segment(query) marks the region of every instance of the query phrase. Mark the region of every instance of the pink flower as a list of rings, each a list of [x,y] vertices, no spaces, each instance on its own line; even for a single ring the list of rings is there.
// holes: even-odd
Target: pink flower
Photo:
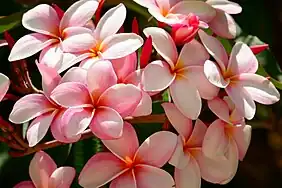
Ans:
[[[210,28],[211,28],[214,33],[220,36],[228,39],[232,39],[236,37],[237,34],[236,23],[232,17],[231,18],[230,14],[239,14],[242,10],[242,8],[237,3],[231,2],[227,0],[207,0],[206,3],[212,6],[216,11],[216,16],[208,23]]]
[[[192,120],[186,117],[177,109],[173,103],[163,103],[162,105],[169,120],[173,126],[179,134],[178,139],[178,143],[175,151],[172,157],[169,162],[171,165],[175,166],[174,176],[176,184],[176,188],[184,188],[188,185],[192,188],[196,188],[200,187],[201,183],[201,177],[207,181],[215,183],[221,183],[228,179],[234,175],[232,169],[233,162],[233,158],[228,158],[224,159],[220,158],[209,158],[203,154],[202,149],[203,140],[207,130],[206,126],[201,120],[197,119],[193,129]],[[237,163],[237,157],[235,161]]]
[[[60,83],[78,80],[84,74],[83,70],[77,70],[77,68],[70,69],[65,75],[62,79],[58,74],[55,69],[48,67],[43,64],[37,64],[37,65],[42,76],[42,80],[43,94],[39,93],[26,95],[16,102],[11,113],[10,112],[9,120],[14,123],[19,124],[27,122],[34,119],[29,126],[27,133],[27,138],[30,147],[35,146],[46,134],[50,126],[53,136],[58,140],[64,142],[73,142],[78,140],[81,136],[71,137],[67,138],[61,135],[61,127],[60,118],[66,109],[64,109],[49,97],[54,88]]]
[[[256,107],[254,101],[264,104],[272,104],[280,100],[280,94],[272,83],[267,79],[259,75],[255,74],[258,68],[258,62],[255,56],[247,45],[241,42],[237,42],[233,48],[229,60],[227,54],[224,48],[220,42],[215,38],[206,34],[204,31],[199,31],[199,35],[204,45],[208,51],[214,58],[217,62],[217,64],[212,61],[208,60],[205,63],[204,68],[204,72],[207,78],[211,83],[220,88],[224,88],[226,92],[235,105],[237,110],[244,116],[248,119],[252,119],[255,115]]]
[[[192,119],[197,119],[201,110],[201,97],[205,99],[211,99],[217,95],[218,89],[208,82],[204,74],[204,62],[209,59],[209,55],[202,45],[197,41],[193,39],[190,43],[186,43],[182,49],[179,56],[175,45],[170,35],[164,30],[160,28],[151,27],[144,29],[144,32],[147,37],[151,36],[153,41],[153,45],[157,52],[163,57],[166,62],[160,60],[154,61],[147,65],[143,73],[142,81],[145,91],[159,92],[169,87],[169,90],[173,100],[178,109],[186,116]]]
[[[79,53],[80,55],[73,61],[68,64],[74,64],[80,61],[82,61],[80,65],[84,68],[88,68],[95,62],[100,59],[105,59],[110,60],[124,57],[134,52],[143,45],[143,38],[133,33],[117,33],[123,24],[126,17],[126,9],[123,4],[119,4],[106,12],[100,20],[90,38],[89,38],[83,43],[79,42],[81,37],[80,35],[75,35],[71,36],[64,41],[64,51],[72,53]]]
[[[61,72],[72,66],[67,63],[76,56],[69,53],[64,53],[64,40],[73,35],[79,35],[79,43],[83,44],[92,42],[91,39],[91,30],[84,27],[91,19],[97,8],[99,3],[95,0],[80,0],[72,5],[61,18],[54,8],[46,4],[40,4],[27,12],[23,15],[22,24],[26,28],[36,33],[26,35],[18,40],[13,48],[9,57],[9,61],[14,61],[26,58],[42,50],[43,50],[40,55],[40,62],[56,69]]]
[[[143,90],[143,87],[141,83],[141,79],[143,70],[141,69],[136,70],[137,66],[137,56],[135,51],[134,53],[122,58],[113,60],[111,61],[116,74],[117,75],[118,83],[131,84],[132,84],[138,87],[142,93],[142,97],[139,103],[136,108],[131,115],[136,117],[139,116],[143,116],[150,115],[152,112],[152,100],[149,94]]]
[[[211,21],[214,16],[215,16],[216,12],[211,6],[204,2],[199,1],[171,0],[133,0],[140,5],[145,7],[148,8],[149,13],[154,17],[160,22],[165,23],[169,25],[179,24],[185,21],[185,17],[191,13],[195,14],[195,15],[199,16],[200,20],[206,22],[207,22]]]
[[[63,133],[69,137],[73,137],[79,135],[89,126],[93,133],[98,137],[102,139],[112,139],[119,138],[122,134],[123,120],[122,118],[130,115],[136,108],[142,97],[141,91],[135,86],[131,84],[117,84],[117,77],[112,66],[111,62],[104,60],[100,60],[91,66],[88,70],[86,79],[86,83],[76,82],[69,82],[58,85],[51,93],[51,97],[55,102],[63,107],[68,108],[61,117],[61,123],[64,128]]]
[[[2,101],[2,100],[5,96],[9,88],[10,82],[9,78],[5,75],[1,73],[0,74],[0,101]]]
[[[168,161],[175,149],[177,141],[177,136],[173,133],[165,131],[158,132],[152,135],[144,141],[142,145],[139,147],[138,139],[135,131],[131,124],[125,122],[122,137],[116,140],[103,140],[104,145],[113,153],[107,152],[97,153],[85,165],[79,176],[79,184],[83,187],[100,187],[111,181],[110,188],[166,188],[172,188],[174,185],[174,181],[170,174],[160,168]]]
[[[75,169],[72,167],[61,167],[57,168],[57,166],[51,157],[46,153],[42,151],[38,151],[34,156],[30,163],[29,170],[29,174],[32,181],[25,181],[21,182],[14,186],[14,188],[52,188],[50,187],[70,188],[72,182],[75,177]]]

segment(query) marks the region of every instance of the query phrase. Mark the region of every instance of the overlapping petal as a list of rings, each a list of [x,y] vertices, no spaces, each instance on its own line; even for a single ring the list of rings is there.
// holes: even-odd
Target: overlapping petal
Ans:
[[[49,180],[49,184],[47,184],[51,187],[62,188],[69,188],[75,177],[75,169],[72,167],[59,167],[52,173]]]
[[[9,88],[10,83],[9,78],[5,75],[1,73],[0,74],[0,100],[1,102],[7,92]]]
[[[223,76],[221,71],[218,67],[213,61],[207,60],[204,65],[204,73],[206,77],[209,81],[211,83],[216,86],[220,88],[225,88],[229,85],[230,81],[230,79],[225,79]]]

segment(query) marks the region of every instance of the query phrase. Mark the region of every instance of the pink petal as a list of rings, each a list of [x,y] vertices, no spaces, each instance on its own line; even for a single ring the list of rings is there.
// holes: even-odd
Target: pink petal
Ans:
[[[211,83],[216,86],[220,88],[226,88],[230,83],[230,79],[226,79],[223,76],[221,71],[217,65],[213,61],[207,60],[204,65],[204,73],[206,77],[209,81]]]
[[[177,141],[177,137],[174,133],[166,131],[161,131],[156,133],[155,133],[145,140],[142,144],[137,151],[135,155],[135,160],[137,160],[139,164],[141,164],[140,163],[158,167],[162,167],[171,157],[176,147]],[[165,143],[167,144],[162,144]]]
[[[214,33],[219,36],[225,38],[230,39],[234,39],[239,33],[238,29],[237,28],[235,20],[228,14],[221,10],[218,10],[217,8],[215,17],[209,24],[209,26]]]
[[[189,138],[189,139],[186,143],[187,146],[194,147],[201,147],[207,130],[207,126],[199,119],[197,119],[192,133],[190,137]]]
[[[152,112],[152,100],[149,94],[143,91],[141,91],[142,93],[142,97],[139,103],[135,109],[132,113],[131,116],[135,117],[144,116],[150,115]]]
[[[90,128],[92,131],[98,138],[103,139],[116,139],[121,137],[123,132],[123,120],[119,113],[112,109],[107,107],[99,107],[99,108],[95,110],[95,113],[91,123],[90,124]]]
[[[123,133],[121,137],[117,139],[113,140],[102,140],[103,144],[115,155],[122,160],[124,160],[127,158],[133,159],[134,156],[139,146],[138,138],[136,133],[132,125],[126,122],[124,122],[123,131]],[[126,147],[123,146],[127,145],[126,146]]]
[[[49,182],[49,187],[60,188],[69,188],[71,185],[75,177],[75,175],[76,173],[74,168],[72,167],[59,167],[54,171],[50,177]]]
[[[214,121],[208,128],[203,141],[202,148],[204,155],[211,158],[219,158],[224,156],[226,152],[229,145],[229,140],[228,136],[225,132],[225,126],[226,123],[219,119],[218,119]]]
[[[50,6],[46,4],[40,4],[26,12],[23,16],[22,21],[22,23],[25,28],[30,30],[36,32],[43,34],[52,36],[55,37],[59,35],[58,31],[59,22],[60,22],[57,14],[55,10]]]
[[[142,76],[143,72],[144,69],[138,69],[136,70],[132,72],[130,72],[132,73],[128,75],[123,82],[123,83],[132,84],[143,89],[142,82],[141,84],[142,80]]]
[[[33,33],[24,36],[17,41],[13,47],[9,56],[8,60],[12,62],[13,61],[14,61],[26,58],[31,56],[50,45],[53,43],[57,42],[57,39],[53,39],[48,37],[48,36],[37,33]]]
[[[64,75],[61,80],[61,83],[70,82],[78,82],[86,85],[87,83],[87,70],[84,69],[79,67],[74,67],[70,69],[64,74]]]
[[[149,8],[152,6],[156,6],[156,4],[155,0],[133,0],[134,2],[144,7]]]
[[[116,84],[109,88],[103,93],[99,99],[98,104],[100,106],[106,106],[111,108],[118,112],[122,117],[127,117],[127,116],[132,114],[132,113],[136,108],[140,101],[142,97],[142,93],[140,89],[135,86],[131,84]]]
[[[237,3],[226,0],[207,0],[206,3],[207,3],[213,7],[217,9],[223,10],[225,12],[229,14],[237,14],[241,13],[242,9],[242,7],[238,4]]]
[[[130,170],[126,172],[121,175],[112,181],[110,185],[110,188],[121,188],[119,187],[126,188],[137,188],[136,180],[134,172],[134,170]]]
[[[236,142],[239,154],[239,159],[242,161],[245,156],[247,152],[247,150],[250,144],[251,139],[252,127],[249,125],[238,125],[232,129],[232,136],[235,141]]]
[[[43,114],[47,112],[53,111],[55,109],[54,105],[50,103],[46,96],[45,96],[41,94],[28,94],[16,102],[11,113],[10,112],[9,120],[14,123],[19,124],[30,121],[30,120]]]
[[[190,156],[189,152],[185,152],[184,149],[184,143],[186,140],[182,137],[184,136],[179,135],[178,138],[178,140],[176,148],[172,156],[169,161],[169,165],[170,164],[174,166],[178,169],[182,169],[186,167],[188,164],[191,156]]]
[[[34,183],[35,187],[43,187],[47,185],[48,185],[49,178],[54,171],[56,170],[57,166],[51,157],[46,153],[42,151],[36,152],[33,158],[30,163],[29,170],[29,174],[31,178],[33,183]]]
[[[61,121],[66,125],[64,128],[63,132],[64,132],[66,137],[70,137],[70,138],[78,135],[82,133],[90,124],[94,115],[94,113],[92,109],[80,108],[70,108],[66,110],[61,118]]]
[[[124,172],[124,162],[122,161],[112,154],[108,152],[102,152],[95,154],[92,158],[91,157],[83,168],[79,176],[78,181],[79,185],[83,187],[100,187],[106,184],[117,177]]]
[[[171,85],[169,89],[172,98],[174,103],[181,113],[187,117],[194,120],[197,119],[201,111],[202,104],[200,95],[192,80],[189,80],[184,77],[180,77],[175,79],[175,80]]]
[[[113,35],[116,34],[123,24],[125,20],[126,16],[126,10],[125,6],[121,3],[107,11],[99,21],[95,31],[95,38],[96,36],[98,40],[102,41],[108,37]]]
[[[87,58],[82,59],[82,58],[78,61],[81,61],[80,65],[78,66],[87,70],[95,63],[99,60],[100,60],[102,59],[98,56],[94,57],[91,57],[91,53],[89,53],[88,57],[84,56]]]
[[[205,22],[207,23],[213,19],[215,17],[216,13],[215,9],[206,3],[205,2],[197,1],[181,1],[171,8],[170,13],[178,14],[187,15],[190,13],[192,13],[199,17],[200,20]]]
[[[236,109],[242,114],[245,115],[243,116],[249,120],[253,118],[255,114],[256,110],[256,107],[251,95],[250,94],[247,90],[240,85],[236,83],[235,83],[224,89],[232,101],[235,105]]]
[[[107,60],[102,60],[98,61],[94,64],[88,69],[87,80],[87,85],[94,99],[98,100],[102,93],[110,87],[116,84],[117,82],[117,77],[115,73],[111,62]]]
[[[175,184],[173,179],[169,173],[163,170],[153,166],[145,165],[139,165],[135,167],[135,174],[137,185],[137,187],[144,188],[170,188],[174,186],[174,184]]]
[[[132,33],[118,33],[120,34],[115,34],[108,37],[102,42],[101,47],[102,57],[105,59],[114,59],[121,58],[133,53],[143,45],[143,41],[142,37]]]
[[[193,40],[188,43],[185,44],[182,49],[179,56],[176,67],[179,68],[183,68],[188,66],[197,65],[201,65],[203,66],[205,61],[209,59],[209,55],[205,48],[196,40]]]
[[[185,138],[185,140],[187,140],[191,134],[193,129],[192,120],[183,115],[177,108],[173,103],[163,103],[162,105],[163,109],[164,107],[165,113],[170,122],[179,134]]]
[[[60,25],[60,29],[61,31],[66,28],[70,26],[84,26],[93,16],[95,12],[98,7],[99,3],[97,1],[89,0],[80,0],[73,4],[67,9],[63,17],[62,18]]]
[[[167,15],[164,15],[162,11],[164,11],[159,7],[153,6],[149,8],[148,11],[158,22],[167,24],[172,26],[176,24],[183,23],[185,20],[184,16],[182,14],[172,13],[169,11]]]
[[[44,64],[49,67],[54,68],[60,73],[62,71],[59,71],[60,67],[62,66],[64,55],[61,43],[55,43],[51,45],[50,45],[42,50],[40,54],[39,59],[40,64]]]
[[[229,114],[229,108],[227,103],[223,100],[218,97],[217,97],[213,99],[208,101],[208,106],[211,111],[220,119],[228,123],[230,123]]]
[[[137,66],[137,56],[136,52],[135,52],[131,54],[122,58],[116,59],[111,60],[112,65],[118,78],[121,82],[125,80],[125,79],[128,75],[136,70]]]
[[[244,73],[254,73],[257,71],[258,67],[258,62],[255,56],[250,48],[245,44],[241,42],[237,42],[233,48],[231,53],[227,71],[232,71],[233,75]]]
[[[14,186],[13,188],[36,188],[33,183],[32,181],[23,181],[19,183]]]
[[[58,104],[62,106],[67,108],[70,107],[76,107],[81,106],[79,107],[86,106],[91,106],[92,103],[91,98],[91,97],[87,88],[84,84],[77,82],[67,82],[61,84],[54,89],[51,94],[51,98]]]
[[[176,185],[177,188],[186,188],[188,184],[190,188],[200,188],[201,186],[201,176],[200,169],[198,165],[196,160],[193,158],[192,157],[189,161],[188,165],[183,169],[178,169],[176,168],[174,172],[174,176]]]
[[[157,92],[161,91],[165,89],[171,85],[175,78],[175,74],[171,73],[170,67],[169,67],[167,63],[159,60],[155,61],[154,61],[147,65],[143,72],[142,79],[142,83],[144,86],[144,90],[147,91],[153,92]]]
[[[143,32],[147,37],[151,36],[152,38],[153,45],[157,52],[168,62],[172,69],[173,68],[174,68],[175,63],[176,64],[178,56],[177,50],[173,40],[170,35],[170,34],[165,31],[164,29],[155,27],[146,27]]]
[[[2,101],[2,100],[6,94],[9,88],[10,82],[8,77],[1,73],[0,74],[0,101]]]
[[[39,116],[31,122],[31,123],[28,128],[27,133],[27,138],[29,145],[29,147],[33,147],[34,146],[42,140],[46,134],[57,112],[55,111],[52,113],[46,113]]]
[[[76,53],[63,53],[63,58],[61,62],[56,65],[57,68],[60,73],[64,71],[81,61],[87,58],[88,56],[89,58],[90,53],[86,53],[81,55]]]
[[[207,78],[204,72],[204,66],[190,66],[183,70],[184,74],[183,72],[184,75],[187,79],[192,80],[198,91],[201,97],[201,98],[209,100],[217,96],[219,91],[219,88],[212,84]]]
[[[49,95],[52,91],[59,83],[61,81],[61,77],[56,70],[56,69],[45,66],[47,65],[37,63],[37,66],[42,77],[42,84],[43,90],[45,94]]]
[[[0,40],[0,47],[7,46],[8,44],[9,43],[5,40]]]
[[[215,38],[205,33],[205,32],[201,30],[200,29],[198,33],[203,44],[209,53],[212,55],[219,65],[220,69],[223,71],[225,71],[227,67],[228,63],[228,56],[225,50],[225,49],[218,39]]]

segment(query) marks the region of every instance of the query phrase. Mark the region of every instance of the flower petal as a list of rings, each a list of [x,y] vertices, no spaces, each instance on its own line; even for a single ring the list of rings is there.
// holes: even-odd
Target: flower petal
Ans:
[[[1,73],[0,74],[0,101],[2,101],[2,100],[6,94],[9,88],[10,83],[9,78],[5,75]]]
[[[33,120],[29,126],[26,135],[27,133],[27,138],[29,145],[29,147],[33,147],[34,146],[42,140],[46,134],[57,112],[55,111],[52,113],[46,113],[39,116],[34,120]]]
[[[57,41],[57,39],[53,39],[45,35],[44,35],[37,33],[33,33],[24,36],[17,41],[13,47],[9,56],[8,60],[11,62],[29,57],[31,56],[55,42]]]
[[[46,4],[40,4],[26,12],[23,16],[22,20],[22,24],[26,29],[43,34],[52,36],[56,37],[59,33],[58,34],[59,19],[57,14],[55,10],[50,6]]]
[[[229,79],[225,80],[221,72],[221,71],[218,67],[213,61],[207,60],[204,65],[204,73],[206,77],[209,81],[211,83],[216,86],[220,88],[225,88],[229,85],[230,81]]]
[[[75,177],[75,173],[76,173],[74,168],[72,167],[59,167],[54,171],[50,177],[49,182],[49,187],[60,188],[69,188],[71,185]]]
[[[23,181],[19,183],[14,186],[13,188],[36,188],[33,183],[32,181]]]
[[[143,45],[143,38],[133,33],[118,33],[120,34],[115,34],[108,37],[102,42],[101,47],[102,57],[105,59],[115,59],[124,57],[134,52],[138,49]]]
[[[162,103],[162,107],[164,108],[165,112],[166,115],[170,122],[179,134],[185,138],[185,140],[187,140],[191,134],[193,129],[192,120],[183,115],[173,103]]]
[[[187,151],[185,154],[184,147],[184,142],[186,141],[180,134],[178,137],[178,140],[176,148],[172,156],[169,161],[169,165],[170,164],[174,166],[178,169],[182,169],[186,167],[188,164],[190,159],[190,155]]]
[[[61,31],[66,28],[70,26],[84,26],[93,16],[95,12],[98,7],[99,3],[98,1],[88,0],[80,0],[70,6],[66,11],[60,23],[60,29]]]
[[[204,48],[202,44],[201,44],[196,40],[195,39],[185,44],[182,49],[179,56],[176,67],[179,68],[183,68],[188,66],[197,65],[201,65],[203,66],[205,61],[209,59],[209,55],[205,48]]]
[[[238,4],[237,3],[226,0],[207,0],[206,3],[207,3],[213,7],[217,9],[223,10],[225,12],[229,14],[237,14],[241,13],[242,9],[242,7]]]
[[[258,67],[258,62],[255,56],[250,48],[245,44],[241,42],[237,42],[233,48],[231,53],[227,70],[232,72],[234,75],[244,73],[254,73],[257,71]]]
[[[135,171],[134,169],[137,185],[137,187],[146,188],[170,188],[174,186],[174,181],[171,175],[167,172],[166,171],[153,166],[145,165],[139,165],[135,167]]]
[[[53,111],[55,109],[53,104],[51,104],[47,98],[47,97],[42,94],[28,94],[16,102],[11,113],[10,112],[9,120],[14,123],[19,124],[26,122],[30,120],[47,112]]]
[[[121,137],[117,139],[113,140],[102,140],[103,144],[115,155],[122,160],[125,160],[127,156],[128,157],[132,160],[139,146],[138,138],[136,133],[133,127],[130,123],[124,122],[123,129],[123,133]],[[123,146],[126,145],[126,147]]]
[[[116,84],[117,84],[117,77],[114,70],[111,62],[107,60],[99,60],[88,69],[87,78],[87,85],[89,89],[89,90],[94,98],[94,99],[98,100],[102,93],[110,87]]]
[[[142,97],[142,93],[140,89],[135,86],[131,84],[116,84],[106,90],[101,96],[98,101],[98,105],[101,106],[106,106],[111,108],[118,112],[122,117],[127,117],[127,116],[132,114],[132,113],[136,108],[140,101]]]
[[[245,156],[247,152],[247,150],[250,144],[251,139],[252,127],[249,125],[237,125],[237,126],[233,128],[232,133],[233,138],[235,141],[236,142],[239,154],[239,159],[242,161]]]
[[[171,85],[175,78],[175,74],[171,73],[170,68],[167,63],[159,60],[155,61],[154,61],[147,65],[144,69],[142,77],[142,83],[144,86],[144,90],[146,91],[157,92],[161,91],[165,89]],[[157,72],[158,74],[155,73]]]
[[[124,172],[124,162],[119,159],[111,153],[107,152],[99,152],[89,159],[85,166],[83,168],[79,176],[78,181],[79,185],[83,187],[100,187],[106,184],[117,177]]]
[[[168,62],[172,69],[173,68],[174,68],[175,63],[176,64],[178,56],[177,50],[173,40],[169,34],[164,29],[156,27],[148,27],[143,30],[144,34],[148,37],[151,36],[152,38],[153,45],[157,52]]]
[[[136,160],[140,163],[149,165],[157,167],[162,167],[171,157],[176,147],[177,143],[177,137],[174,133],[166,131],[162,131],[155,133],[145,140],[142,144],[137,151],[135,155],[135,160]],[[167,144],[162,144],[165,143]]]
[[[61,83],[70,82],[77,82],[87,85],[87,70],[84,69],[79,67],[74,67],[70,69],[64,74],[64,75],[61,80]]]
[[[110,187],[111,188],[121,188],[119,187],[126,188],[137,188],[136,180],[134,172],[134,170],[130,170],[122,174],[111,182]]]
[[[156,4],[155,0],[133,0],[134,2],[144,7],[149,8],[152,6],[156,6]]]
[[[51,94],[51,98],[58,104],[62,106],[67,108],[69,107],[88,106],[92,104],[91,97],[87,88],[84,84],[77,82],[67,82],[61,84],[54,89]]]
[[[64,56],[64,55],[61,43],[54,43],[45,48],[40,52],[39,61],[40,64],[44,64],[49,67],[54,68],[57,70],[59,70],[61,66]]]
[[[169,89],[172,98],[174,103],[181,113],[187,117],[194,120],[197,119],[201,111],[202,104],[200,95],[197,89],[193,83],[193,80],[189,80],[184,77],[180,77],[175,79],[175,80],[171,85]]]
[[[247,90],[237,83],[235,83],[224,89],[232,101],[235,105],[236,109],[246,118],[249,120],[253,118],[255,114],[256,110],[256,107],[251,95],[249,93]]]
[[[119,113],[112,109],[107,107],[99,107],[99,108],[95,110],[95,113],[91,123],[90,124],[90,128],[92,131],[98,138],[106,140],[107,139],[116,139],[121,137],[123,132],[123,120]]]
[[[197,119],[192,133],[190,137],[189,136],[189,140],[186,143],[187,146],[194,147],[202,147],[202,145],[204,138],[205,135],[207,130],[207,126],[199,119]]]
[[[224,71],[226,70],[228,63],[228,56],[225,49],[218,39],[215,38],[205,33],[205,32],[201,30],[200,29],[198,33],[203,44],[207,50],[214,58],[217,62],[221,70]]]
[[[135,109],[132,113],[131,116],[135,117],[144,116],[150,115],[152,112],[152,100],[150,96],[147,92],[141,91],[142,93],[142,97],[139,103]]]
[[[211,111],[220,119],[228,123],[231,123],[229,117],[229,108],[227,103],[223,100],[218,97],[217,97],[213,99],[208,101],[208,106]]]
[[[121,3],[107,11],[99,21],[95,31],[94,33],[95,37],[97,37],[98,40],[102,41],[106,38],[114,34],[116,34],[123,24],[125,20],[126,16],[126,10],[125,6]]]
[[[31,178],[33,183],[34,183],[35,187],[43,187],[47,185],[48,185],[49,178],[54,171],[56,170],[57,166],[51,157],[46,153],[42,151],[36,152],[33,158],[30,163],[29,170],[29,174]]]

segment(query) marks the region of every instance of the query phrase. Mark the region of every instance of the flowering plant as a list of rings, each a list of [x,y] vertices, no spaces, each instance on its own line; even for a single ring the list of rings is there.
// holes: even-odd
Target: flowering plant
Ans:
[[[1,118],[1,128],[5,134],[0,137],[11,149],[9,153],[13,158],[35,153],[29,167],[30,181],[19,182],[13,186],[17,188],[46,187],[70,187],[77,173],[77,184],[83,187],[138,188],[171,188],[201,187],[201,179],[214,184],[228,184],[237,172],[239,161],[244,159],[251,141],[252,123],[246,120],[252,120],[256,113],[256,102],[265,105],[270,105],[280,101],[280,94],[275,86],[281,87],[279,81],[258,74],[260,65],[255,55],[266,49],[268,45],[250,46],[242,42],[233,42],[238,33],[236,23],[230,14],[238,14],[243,10],[239,4],[226,0],[136,0],[130,3],[117,3],[109,7],[106,0],[80,0],[75,2],[65,11],[55,4],[39,4],[24,12],[22,16],[22,26],[32,32],[21,37],[16,42],[6,31],[0,46],[10,46],[10,53],[8,59],[17,78],[0,75],[0,100],[7,99],[14,101],[13,106],[7,118]],[[74,158],[80,153],[71,147],[94,136],[97,148],[88,156],[81,167],[57,167],[54,161],[43,151],[57,146],[66,145],[70,147]],[[143,26],[139,20],[128,16],[129,7],[148,12],[150,18]],[[33,64],[41,79],[40,90],[30,77],[28,61],[30,57],[35,58]],[[222,41],[232,46],[230,51]],[[130,29],[126,28],[128,22],[132,23]],[[142,138],[142,131],[146,133],[146,138]],[[11,93],[22,94],[19,97]],[[146,127],[152,127],[149,131]],[[94,149],[89,146],[88,150]]]

